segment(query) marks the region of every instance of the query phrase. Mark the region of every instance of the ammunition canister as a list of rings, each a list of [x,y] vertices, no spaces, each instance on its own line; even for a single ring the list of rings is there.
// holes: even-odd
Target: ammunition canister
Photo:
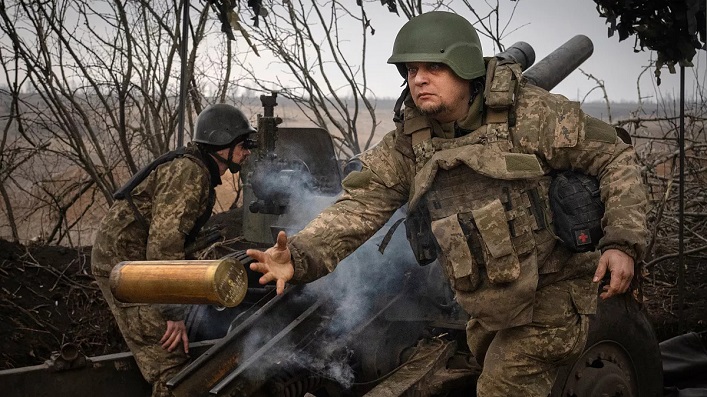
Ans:
[[[193,304],[215,304],[227,307],[234,307],[242,301],[247,291],[247,276],[244,266],[236,258],[229,257],[217,260],[190,260],[126,261],[114,266],[110,276],[110,288],[115,298],[119,301],[125,303]]]

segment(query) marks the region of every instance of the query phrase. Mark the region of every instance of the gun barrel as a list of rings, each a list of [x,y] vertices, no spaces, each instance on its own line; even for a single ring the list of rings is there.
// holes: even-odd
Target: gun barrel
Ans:
[[[247,290],[247,276],[244,266],[235,258],[228,257],[218,260],[191,260],[129,261],[121,262],[113,268],[109,279],[111,291],[118,301],[127,303],[190,304],[214,304],[230,307],[238,305],[244,298]]]
[[[537,86],[549,91],[557,85],[587,59],[593,54],[593,43],[586,35],[576,35],[555,50],[526,71],[523,74],[529,83]]]
[[[531,67],[535,61],[535,52],[532,46],[526,42],[520,41],[515,43],[499,54],[496,54],[496,58],[506,60],[510,60],[521,65],[521,69],[525,70]]]

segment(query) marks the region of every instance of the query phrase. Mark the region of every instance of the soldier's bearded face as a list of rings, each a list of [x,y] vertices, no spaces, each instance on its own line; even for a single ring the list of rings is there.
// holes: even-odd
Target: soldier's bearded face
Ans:
[[[418,62],[406,63],[408,84],[413,101],[421,112],[442,123],[458,120],[466,116],[469,108],[469,103],[471,96],[468,81],[460,78],[447,66],[440,63]]]

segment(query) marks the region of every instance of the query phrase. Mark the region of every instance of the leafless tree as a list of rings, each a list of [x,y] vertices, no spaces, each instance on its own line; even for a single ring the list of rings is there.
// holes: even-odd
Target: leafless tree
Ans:
[[[10,99],[3,130],[0,195],[10,232],[16,240],[22,234],[40,235],[50,242],[76,240],[68,230],[82,228],[75,218],[112,203],[112,193],[132,174],[155,157],[175,146],[179,117],[180,53],[183,29],[188,29],[189,45],[185,78],[189,85],[185,111],[188,131],[195,115],[209,102],[238,101],[245,90],[280,91],[282,97],[294,101],[313,123],[330,131],[344,159],[373,145],[380,121],[376,111],[375,87],[369,86],[368,43],[375,35],[375,26],[387,20],[372,21],[367,12],[373,7],[388,6],[389,18],[410,18],[428,10],[460,8],[458,12],[478,18],[477,28],[501,49],[501,39],[511,25],[500,17],[500,0],[474,8],[469,1],[458,4],[448,0],[358,0],[275,0],[262,2],[264,11],[257,14],[243,3],[229,0],[191,2],[189,26],[182,26],[181,17],[185,2],[174,0],[166,2],[115,0],[66,0],[31,2],[14,0],[0,4],[0,65],[7,81],[15,83],[0,93]],[[259,52],[269,54],[285,71],[269,79],[246,62]],[[41,217],[39,229],[24,229],[17,225],[35,222]],[[233,41],[221,32],[231,30],[236,33]],[[67,173],[73,176],[70,182],[63,177]]]
[[[250,28],[246,34],[252,41],[253,47],[272,56],[282,71],[273,77],[264,77],[246,56],[235,60],[248,75],[238,84],[254,87],[266,92],[275,89],[285,98],[294,102],[312,123],[328,130],[337,143],[341,157],[352,156],[371,146],[380,123],[376,110],[375,87],[370,87],[368,74],[380,65],[367,65],[368,41],[374,39],[376,24],[384,24],[386,20],[372,20],[367,11],[374,7],[386,6],[393,14],[389,18],[411,18],[423,12],[439,9],[456,11],[476,18],[477,28],[502,49],[501,39],[508,31],[508,21],[500,13],[499,1],[485,3],[483,12],[464,1],[465,8],[453,9],[454,2],[446,0],[430,1],[412,0],[384,1],[362,0],[358,2],[309,0],[284,1],[269,1],[266,15],[259,15],[259,28]],[[248,18],[247,12],[241,12],[241,20]]]
[[[660,267],[663,262],[677,256],[678,246],[677,235],[679,174],[679,157],[680,105],[678,98],[665,96],[656,88],[654,96],[656,106],[652,109],[643,102],[645,93],[638,91],[638,108],[627,117],[616,119],[613,124],[626,130],[630,133],[642,166],[652,205],[649,215],[649,224],[652,232],[646,259],[647,269],[651,271]],[[707,219],[707,208],[704,204],[707,200],[707,89],[700,81],[699,71],[694,69],[695,79],[698,83],[686,96],[684,113],[685,177],[685,250],[695,255],[707,250],[707,230],[705,226]],[[648,65],[644,71],[650,69],[653,65]],[[642,72],[637,79],[644,77]]]
[[[61,0],[49,2],[7,1],[0,8],[0,30],[4,38],[0,43],[3,70],[7,80],[15,83],[4,94],[12,99],[3,134],[3,169],[2,188],[4,200],[9,201],[7,181],[17,180],[13,190],[21,190],[25,182],[16,175],[51,177],[57,172],[74,166],[82,171],[80,178],[84,182],[62,187],[61,197],[52,202],[54,226],[48,228],[46,237],[59,242],[73,222],[65,220],[66,211],[92,188],[100,192],[100,203],[111,203],[113,191],[130,175],[151,159],[173,147],[177,127],[181,34],[181,13],[184,2],[106,1]],[[193,88],[198,84],[194,71],[197,51],[210,23],[208,4],[191,9],[189,66],[187,75]],[[203,99],[198,91],[191,89],[192,109],[200,110]],[[26,162],[20,154],[41,152],[42,161]],[[11,224],[16,224],[9,202],[4,204]],[[13,167],[6,164],[10,153],[16,153]],[[31,167],[39,173],[21,169]],[[41,186],[39,179],[32,183]]]

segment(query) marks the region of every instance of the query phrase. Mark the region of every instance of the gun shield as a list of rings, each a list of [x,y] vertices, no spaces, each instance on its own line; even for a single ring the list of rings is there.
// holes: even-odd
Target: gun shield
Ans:
[[[191,304],[216,304],[227,307],[237,306],[243,299],[247,291],[247,276],[244,266],[236,258],[229,257],[217,260],[131,261],[122,262],[114,267],[110,276],[110,288],[115,298],[119,301],[125,303]]]

